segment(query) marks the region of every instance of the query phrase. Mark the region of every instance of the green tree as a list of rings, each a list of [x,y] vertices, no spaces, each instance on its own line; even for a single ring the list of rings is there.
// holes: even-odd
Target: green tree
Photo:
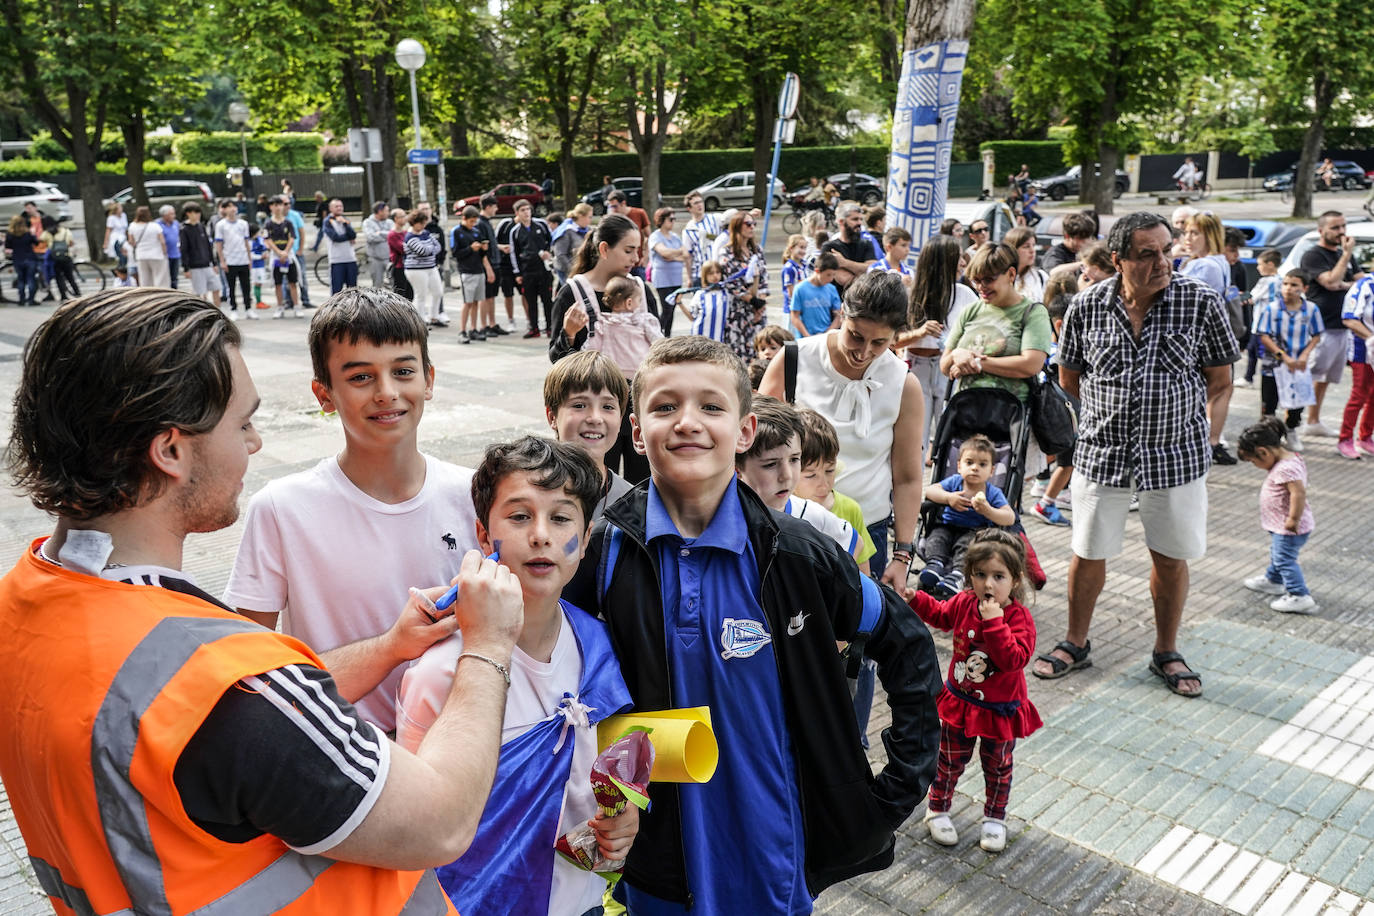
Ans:
[[[1113,178],[1122,154],[1139,141],[1145,118],[1165,116],[1176,109],[1200,75],[1224,69],[1226,59],[1238,53],[1254,53],[1254,48],[1236,46],[1245,0],[1216,0],[1203,16],[1188,0],[1078,0],[1069,16],[1061,6],[1028,0],[986,0],[989,29],[979,31],[978,40],[997,42],[1009,67],[1015,112],[1023,117],[1062,118],[1073,130],[1066,147],[1070,158],[1081,164],[1084,177],[1080,199],[1093,204],[1101,213],[1112,213]]]
[[[1266,58],[1271,64],[1269,90],[1272,114],[1277,123],[1306,125],[1295,179],[1292,217],[1311,218],[1313,174],[1324,145],[1326,129],[1334,119],[1367,113],[1369,97],[1374,93],[1374,60],[1362,42],[1353,38],[1348,23],[1362,21],[1368,14],[1367,8],[1350,0],[1272,0],[1266,6],[1265,26],[1269,39]]]
[[[503,45],[511,55],[527,103],[523,106],[525,115],[537,118],[546,112],[553,121],[561,180],[566,206],[574,206],[578,199],[574,152],[581,138],[586,112],[603,65],[608,42],[614,39],[608,27],[608,0],[509,0],[503,13]]]
[[[128,8],[151,0],[135,0],[118,4],[104,0],[0,0],[0,55],[9,60],[33,112],[74,161],[91,259],[99,259],[103,225],[102,196],[96,167],[101,138],[110,112],[110,99],[123,82],[137,78],[121,48],[121,16],[129,14]]]

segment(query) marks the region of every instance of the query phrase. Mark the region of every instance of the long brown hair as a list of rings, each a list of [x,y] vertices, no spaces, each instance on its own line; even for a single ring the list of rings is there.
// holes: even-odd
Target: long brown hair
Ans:
[[[729,248],[736,258],[740,260],[745,260],[753,254],[759,251],[757,242],[751,239],[748,243],[748,248],[744,247],[744,240],[742,234],[745,218],[751,218],[749,212],[740,212],[731,218],[729,225]]]
[[[997,528],[985,528],[975,536],[964,557],[964,579],[966,583],[971,582],[974,569],[990,560],[997,560],[1006,566],[1013,583],[1010,595],[1015,602],[1024,604],[1027,579],[1027,556],[1024,544],[1016,534]]]

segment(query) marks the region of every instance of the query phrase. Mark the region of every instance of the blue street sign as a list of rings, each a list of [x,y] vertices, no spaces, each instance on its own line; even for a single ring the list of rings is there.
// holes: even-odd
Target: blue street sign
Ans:
[[[407,152],[407,162],[411,164],[428,165],[436,165],[440,164],[441,158],[441,150],[437,149],[412,149]]]

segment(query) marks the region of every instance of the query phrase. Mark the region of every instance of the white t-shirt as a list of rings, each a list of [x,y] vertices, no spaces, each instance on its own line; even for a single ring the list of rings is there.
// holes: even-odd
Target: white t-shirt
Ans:
[[[516,647],[512,653],[511,682],[507,697],[502,734],[503,746],[557,712],[565,692],[578,695],[583,663],[572,628],[564,615],[549,663],[539,662]],[[440,712],[450,692],[462,647],[461,633],[432,646],[404,672],[397,704],[397,743],[414,753]],[[570,773],[565,786],[557,837],[571,831],[596,815],[596,802],[590,786],[590,768],[597,754],[596,727],[573,728],[574,753]],[[574,867],[554,851],[555,836],[544,845],[554,864],[548,913],[552,916],[578,915],[600,904],[606,881],[597,875]]]
[[[155,222],[149,223],[135,223],[129,228],[128,240],[134,244],[134,258],[141,260],[149,260],[166,259],[166,254],[163,243],[163,235],[161,227]]]
[[[314,467],[269,483],[250,501],[243,537],[223,600],[231,607],[264,612],[283,611],[281,631],[300,639],[318,653],[383,633],[394,623],[407,598],[407,588],[445,585],[458,573],[464,552],[477,547],[470,489],[473,471],[426,456],[426,479],[418,495],[402,503],[386,504],[360,491],[342,472],[335,457],[325,458]],[[399,668],[355,704],[367,718],[386,731],[394,729],[396,693],[402,672]]]
[[[116,242],[127,242],[128,216],[123,213],[117,214],[107,214],[106,226],[109,231],[109,243],[105,250],[111,257],[115,256],[114,246]]]
[[[835,515],[819,503],[792,495],[783,508],[786,513],[798,519],[806,521],[821,533],[834,540],[844,551],[852,556],[856,553],[860,545],[860,538],[851,524]]]
[[[224,261],[226,265],[241,266],[248,266],[251,262],[250,252],[246,243],[249,231],[247,221],[240,218],[234,220],[222,219],[215,226],[215,242],[223,243]]]
[[[959,314],[969,305],[977,301],[979,296],[963,283],[956,283],[953,288],[954,292],[948,313],[942,323],[947,333],[954,324]],[[906,346],[911,349],[928,349],[935,348],[943,351],[945,343],[945,333],[938,336],[923,335],[912,340]]]

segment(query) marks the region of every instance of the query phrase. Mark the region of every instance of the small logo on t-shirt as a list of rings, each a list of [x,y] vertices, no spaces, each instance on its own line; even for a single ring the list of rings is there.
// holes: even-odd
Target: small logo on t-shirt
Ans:
[[[805,620],[810,615],[799,611],[795,616],[789,619],[787,630],[787,636],[795,636],[801,633],[803,629]]]
[[[451,533],[445,533],[442,537],[442,541],[447,545],[448,549],[453,550],[457,550],[457,541]]]
[[[723,659],[748,658],[754,655],[771,641],[771,637],[761,621],[746,619],[725,618],[722,623],[720,641],[722,649],[721,655]]]

